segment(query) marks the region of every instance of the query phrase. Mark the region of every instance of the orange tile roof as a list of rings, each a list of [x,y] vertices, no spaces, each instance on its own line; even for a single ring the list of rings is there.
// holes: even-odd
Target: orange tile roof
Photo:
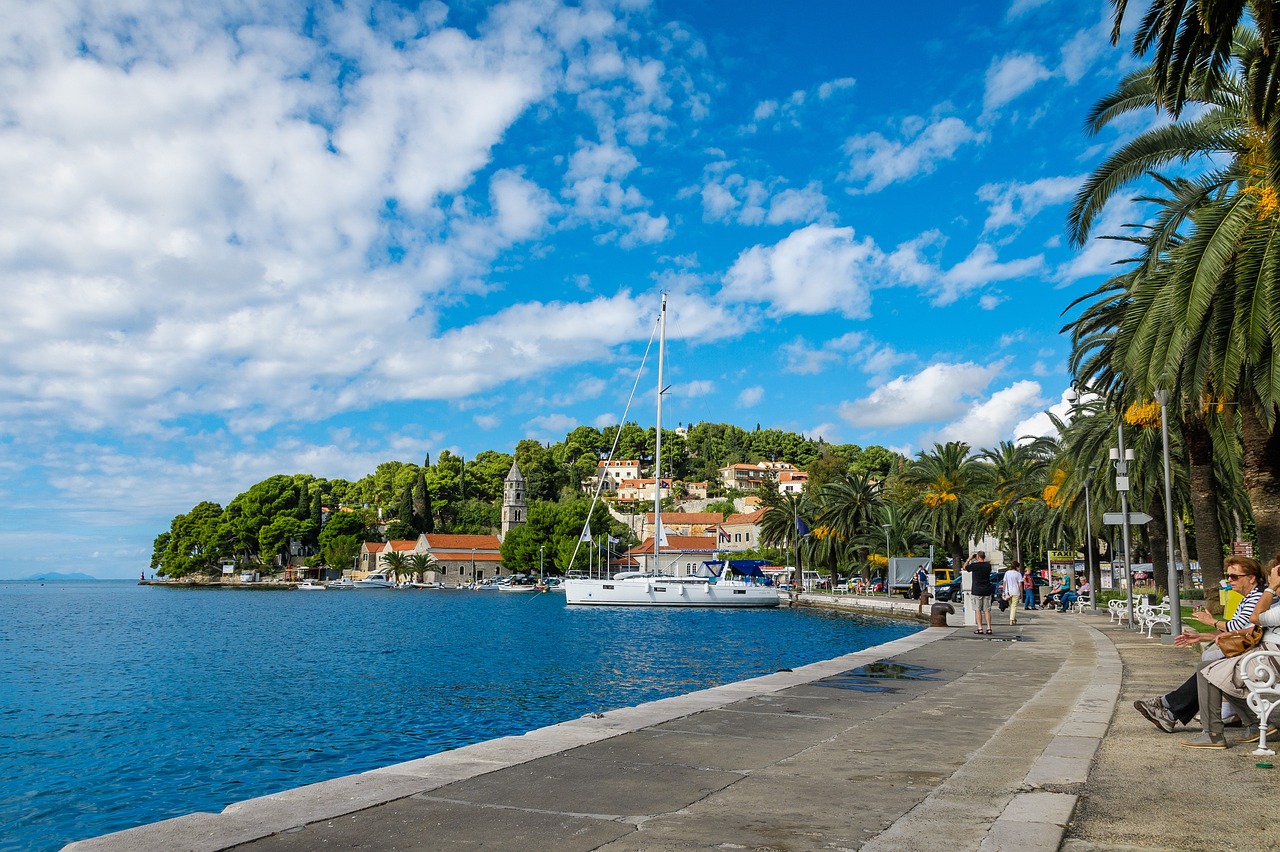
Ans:
[[[363,545],[364,550],[370,553],[379,553],[384,549],[386,545],[380,542],[365,542]]]
[[[759,524],[768,510],[767,508],[762,508],[749,513],[739,513],[730,515],[722,524],[726,525],[751,524]]]
[[[412,551],[418,542],[415,538],[411,540],[393,540],[387,543],[387,547],[393,551]]]
[[[496,535],[446,534],[426,534],[427,546],[433,551],[440,550],[467,550],[469,555],[469,549],[498,551],[501,543]]]

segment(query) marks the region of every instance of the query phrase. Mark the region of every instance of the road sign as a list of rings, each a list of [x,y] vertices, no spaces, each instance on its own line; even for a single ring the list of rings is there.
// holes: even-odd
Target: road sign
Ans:
[[[1150,522],[1154,519],[1148,514],[1138,511],[1129,511],[1129,525],[1142,525]],[[1121,512],[1108,512],[1103,514],[1103,523],[1109,525],[1122,525],[1124,522],[1124,514]]]

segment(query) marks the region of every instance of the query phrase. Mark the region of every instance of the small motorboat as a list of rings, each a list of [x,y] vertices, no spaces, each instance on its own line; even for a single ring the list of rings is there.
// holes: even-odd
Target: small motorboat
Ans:
[[[301,581],[295,588],[300,591],[321,591],[326,590],[326,586],[318,581],[309,578]]]
[[[371,573],[364,578],[354,583],[355,588],[362,589],[390,589],[395,587],[395,583],[384,573]]]
[[[335,580],[326,582],[323,587],[328,590],[351,590],[356,588],[355,584],[348,578],[342,578]]]

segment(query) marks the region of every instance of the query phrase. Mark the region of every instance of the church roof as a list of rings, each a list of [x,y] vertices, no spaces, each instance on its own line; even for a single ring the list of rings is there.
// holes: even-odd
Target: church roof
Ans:
[[[524,478],[519,469],[514,459],[511,469],[507,475],[504,481],[518,481],[523,482]]]

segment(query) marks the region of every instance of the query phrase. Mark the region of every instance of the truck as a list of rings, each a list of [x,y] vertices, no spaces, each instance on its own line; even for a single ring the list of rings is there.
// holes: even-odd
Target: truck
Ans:
[[[887,581],[890,592],[900,594],[906,597],[910,597],[910,586],[912,579],[919,569],[923,567],[927,575],[931,573],[932,561],[931,557],[896,557],[889,560],[889,567]]]

